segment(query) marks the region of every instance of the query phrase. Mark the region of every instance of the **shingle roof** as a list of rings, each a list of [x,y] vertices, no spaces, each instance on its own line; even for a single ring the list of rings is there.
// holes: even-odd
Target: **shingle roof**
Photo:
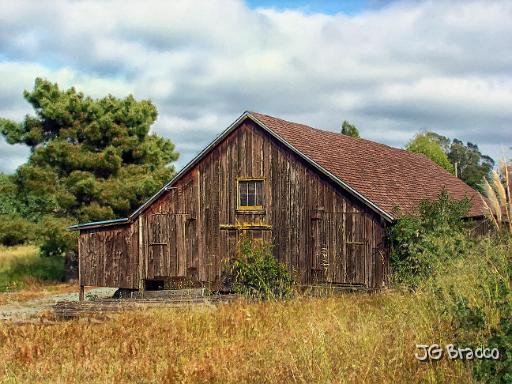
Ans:
[[[466,196],[471,199],[472,207],[468,216],[483,216],[482,202],[479,194],[465,183],[423,155],[413,153],[360,138],[354,138],[337,133],[318,129],[255,112],[249,112],[249,114],[301,153],[348,185],[389,215],[396,216],[395,207],[400,207],[401,211],[410,212],[424,199],[435,199],[444,187],[452,198],[460,199]]]

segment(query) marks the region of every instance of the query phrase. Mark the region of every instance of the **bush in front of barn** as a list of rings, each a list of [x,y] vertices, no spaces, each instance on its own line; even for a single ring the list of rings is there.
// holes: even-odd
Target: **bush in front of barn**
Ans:
[[[262,299],[266,300],[271,299],[282,299],[292,296],[293,279],[286,266],[275,258],[272,253],[271,245],[257,240],[252,240],[246,237],[242,237],[239,244],[236,257],[228,262],[226,265],[224,276],[224,284],[236,293],[238,293],[250,298]]]
[[[445,261],[462,257],[467,254],[470,248],[474,245],[474,241],[467,236],[468,231],[463,219],[467,214],[471,206],[469,199],[454,200],[450,198],[447,192],[443,190],[434,201],[423,200],[415,213],[406,215],[399,215],[395,222],[388,232],[391,248],[390,260],[393,273],[392,278],[393,283],[411,289],[415,289],[425,280],[436,274]]]
[[[481,347],[499,350],[500,356],[499,360],[489,359],[475,359],[471,364],[473,375],[477,382],[496,383],[510,383],[512,363],[512,330],[510,326],[512,319],[512,239],[508,237],[490,235],[474,241],[467,254],[451,260],[447,259],[436,267],[439,272],[435,275],[422,281],[416,291],[416,295],[428,295],[432,297],[430,301],[430,310],[437,315],[440,321],[450,325],[450,342],[461,347],[468,347],[474,350]]]

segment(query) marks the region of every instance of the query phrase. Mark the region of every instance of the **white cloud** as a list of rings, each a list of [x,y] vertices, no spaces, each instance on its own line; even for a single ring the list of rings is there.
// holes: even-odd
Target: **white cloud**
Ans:
[[[306,14],[300,11],[251,10],[241,1],[117,1],[4,2],[0,7],[0,67],[0,116],[20,119],[30,109],[20,96],[23,89],[31,88],[35,76],[43,76],[66,87],[73,85],[84,92],[98,97],[108,93],[120,96],[132,93],[138,98],[152,98],[161,113],[154,131],[172,139],[181,153],[180,167],[246,109],[261,111],[335,131],[346,118],[357,124],[365,137],[400,146],[421,129],[434,129],[443,134],[478,143],[495,157],[500,155],[500,145],[511,146],[510,131],[512,120],[512,53],[512,3],[496,1],[452,2],[400,2],[354,15]],[[17,163],[0,161],[0,170],[11,171]],[[1,145],[0,159],[12,156]]]

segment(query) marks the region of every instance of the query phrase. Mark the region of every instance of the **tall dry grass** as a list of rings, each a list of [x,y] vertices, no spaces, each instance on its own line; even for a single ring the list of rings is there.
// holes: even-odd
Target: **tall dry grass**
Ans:
[[[39,288],[50,283],[55,283],[61,281],[64,273],[64,260],[60,258],[41,257],[39,253],[39,248],[31,245],[21,245],[23,246],[8,247],[0,246],[0,292],[15,291],[22,289]]]
[[[17,260],[36,257],[38,251],[38,247],[31,245],[25,245],[9,247],[4,246],[0,245],[0,268],[4,268],[10,265]]]
[[[496,304],[496,293],[501,284],[510,284],[507,274],[510,268],[511,242],[498,243],[490,239],[485,239],[469,251],[466,257],[445,262],[444,270],[430,280],[426,280],[415,292],[390,290],[375,294],[350,294],[321,298],[299,297],[285,302],[238,302],[217,307],[201,307],[126,313],[105,321],[78,320],[48,324],[0,323],[0,382],[13,383],[47,382],[52,383],[247,383],[465,383],[472,382],[472,362],[451,361],[445,357],[436,362],[420,362],[415,359],[416,344],[442,344],[457,343],[461,338],[485,344],[488,336],[502,315]],[[481,308],[486,324],[474,331],[456,327],[459,316],[453,309],[462,296],[472,308]]]
[[[201,383],[283,382],[312,383],[350,382],[361,383],[438,382],[469,382],[471,373],[463,363],[445,360],[435,363],[421,363],[414,358],[417,343],[449,343],[449,324],[439,321],[424,302],[427,298],[394,292],[372,295],[349,295],[325,298],[300,298],[287,302],[239,303],[212,308],[173,309],[124,314],[103,323],[72,321],[54,325],[34,324],[22,325],[0,324],[0,366],[4,373],[3,382],[101,383],[143,383],[166,382]]]
[[[487,200],[483,199],[483,203],[489,219],[499,231],[506,229],[511,236],[512,234],[512,199],[510,187],[511,183],[511,178],[508,164],[504,160],[500,160],[498,168],[498,172],[492,170],[492,178],[489,182],[485,177],[483,182],[484,192]]]

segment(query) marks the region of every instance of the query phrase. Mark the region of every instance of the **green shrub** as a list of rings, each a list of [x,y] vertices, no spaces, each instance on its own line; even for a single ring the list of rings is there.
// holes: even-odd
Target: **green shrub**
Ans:
[[[0,215],[9,215],[17,213],[17,201],[16,186],[13,181],[11,176],[0,173]]]
[[[0,215],[0,244],[7,246],[13,246],[27,243],[33,240],[36,236],[36,225],[27,220],[15,215]]]
[[[493,310],[485,319],[485,323],[473,324],[473,332],[483,332],[487,338],[486,343],[487,348],[498,348],[501,356],[499,360],[478,360],[473,368],[473,375],[479,382],[496,383],[512,383],[512,239],[501,236],[488,242],[488,246],[493,246],[486,258],[481,256],[486,252],[479,251],[480,257],[486,261],[485,271],[480,274],[481,288],[484,292],[488,292],[486,305]],[[462,319],[466,321],[472,317],[466,314]]]
[[[73,222],[70,220],[46,216],[42,220],[39,224],[38,237],[40,244],[40,251],[42,256],[52,257],[61,256],[68,250],[72,250],[77,248],[77,241],[78,235],[75,231],[71,232],[66,229]]]
[[[393,272],[393,281],[411,288],[416,288],[425,279],[437,273],[437,267],[448,261],[465,255],[472,243],[466,235],[463,219],[469,210],[470,204],[469,199],[455,200],[450,199],[447,192],[443,190],[435,201],[426,200],[421,202],[416,214],[399,216],[389,231],[389,238],[392,246],[391,257],[391,264]]]
[[[0,215],[0,245],[11,246],[32,243],[40,244],[40,251],[42,256],[62,256],[68,250],[72,250],[77,248],[77,233],[68,231],[66,228],[74,222],[71,220],[49,216],[45,216],[37,223],[32,222],[16,215]]]
[[[512,383],[512,312],[501,318],[500,325],[494,329],[488,341],[487,348],[498,348],[501,355],[499,360],[478,360],[473,368],[473,375],[479,382],[483,382],[496,384],[500,383]]]
[[[289,297],[292,291],[293,280],[285,265],[277,260],[272,254],[271,245],[256,241],[252,241],[247,238],[242,238],[240,242],[238,251],[236,257],[228,262],[226,266],[226,272],[224,276],[224,283],[228,286],[235,292],[243,295],[260,299],[279,299]]]

